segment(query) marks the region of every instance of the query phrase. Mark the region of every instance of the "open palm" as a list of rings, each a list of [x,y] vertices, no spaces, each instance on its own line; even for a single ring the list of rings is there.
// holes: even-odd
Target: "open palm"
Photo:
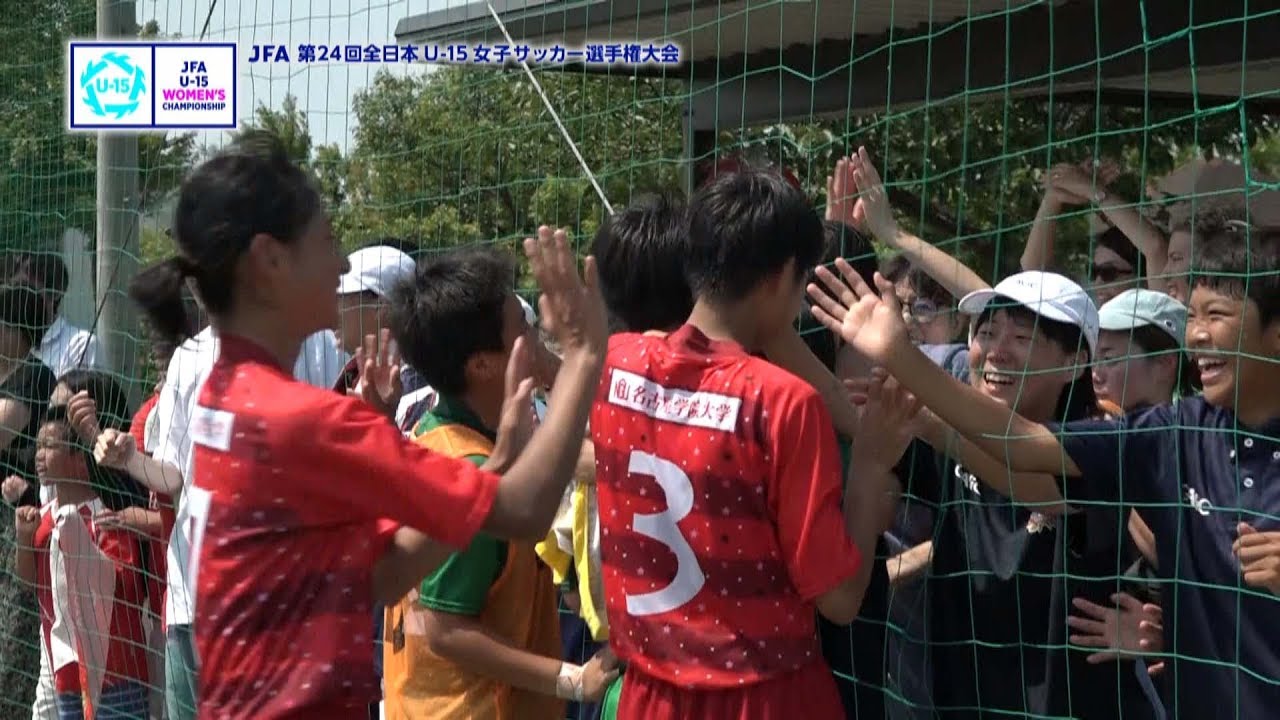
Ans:
[[[810,284],[806,290],[815,303],[810,309],[816,319],[862,354],[878,364],[885,364],[890,355],[905,342],[909,343],[908,333],[892,284],[877,273],[875,279],[879,292],[872,290],[844,258],[837,258],[834,265],[840,276],[825,267],[818,267],[815,272],[822,285]]]

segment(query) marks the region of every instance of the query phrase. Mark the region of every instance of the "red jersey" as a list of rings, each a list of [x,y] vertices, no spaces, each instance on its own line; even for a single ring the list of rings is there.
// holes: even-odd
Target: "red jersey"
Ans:
[[[80,517],[68,516],[60,529],[58,553],[51,552],[57,508],[53,502],[45,506],[32,543],[36,551],[36,580],[43,640],[53,663],[55,690],[59,693],[80,693],[84,687],[109,687],[124,680],[148,683],[147,644],[141,609],[146,594],[138,538],[128,530],[97,527],[92,518],[104,508],[99,500],[63,512],[78,512]],[[104,658],[99,641],[109,637]],[[113,598],[109,606],[99,602],[105,595]],[[107,627],[99,627],[109,612]]]
[[[167,571],[167,543],[175,521],[175,513],[171,496],[152,491],[150,495],[149,509],[159,512],[161,523],[161,530],[159,536],[152,536],[145,550],[148,554],[147,595],[150,613],[156,617],[158,623],[163,621]],[[130,433],[134,438],[137,451],[149,455],[146,446],[146,428],[149,418],[160,398],[157,392],[141,404],[130,422]]]
[[[612,646],[632,670],[689,690],[734,688],[765,682],[822,661],[815,629],[815,599],[855,574],[862,559],[846,532],[841,507],[841,468],[835,430],[818,394],[803,381],[732,343],[712,341],[688,324],[668,337],[613,336],[590,420],[597,465],[603,575]]]
[[[381,693],[373,668],[372,569],[400,523],[420,529],[453,548],[466,547],[489,513],[500,479],[468,462],[435,454],[408,441],[388,419],[359,400],[298,382],[260,347],[224,333],[217,361],[202,389],[189,427],[194,449],[192,481],[187,500],[191,514],[192,562],[188,576],[195,591],[193,622],[199,666],[199,718],[267,720],[284,717],[364,718]]]

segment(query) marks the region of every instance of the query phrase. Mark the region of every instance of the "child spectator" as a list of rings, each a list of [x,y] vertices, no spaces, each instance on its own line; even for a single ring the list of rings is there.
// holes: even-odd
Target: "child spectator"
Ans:
[[[1166,294],[1146,289],[1132,289],[1119,294],[1099,309],[1100,328],[1097,359],[1093,365],[1093,385],[1099,400],[1115,403],[1124,412],[1169,402],[1172,398],[1189,396],[1195,393],[1197,380],[1194,366],[1182,349],[1186,323],[1186,307]]]
[[[822,253],[823,227],[801,192],[773,173],[750,171],[719,176],[700,190],[691,205],[687,273],[696,302],[688,323],[666,337],[632,333],[613,336],[590,425],[597,459],[604,579],[611,644],[628,668],[617,717],[783,717],[841,718],[841,702],[815,636],[814,609],[843,624],[857,616],[867,582],[884,483],[850,482],[845,514],[840,511],[840,463],[830,416],[812,386],[752,355],[783,333],[795,334],[793,323],[802,302],[803,279]]]
[[[1020,504],[1111,503],[1140,508],[1156,537],[1159,575],[1166,583],[1163,647],[1169,650],[1165,704],[1173,717],[1213,717],[1228,708],[1242,718],[1272,715],[1280,679],[1280,626],[1273,621],[1280,604],[1280,532],[1275,460],[1280,456],[1280,280],[1280,232],[1250,227],[1239,214],[1221,224],[1198,223],[1186,338],[1188,350],[1199,366],[1204,394],[1116,419],[1053,423],[1035,422],[981,392],[953,381],[911,346],[893,299],[878,298],[850,272],[844,276],[853,286],[841,304],[825,297],[819,314],[850,343],[882,363],[956,431],[992,455],[1006,459],[1013,473],[999,483]]]
[[[563,720],[565,699],[598,699],[613,674],[596,658],[583,667],[566,667],[561,661],[556,588],[548,568],[537,559],[532,541],[507,541],[480,531],[464,550],[451,554],[418,588],[387,610],[384,659],[386,716],[394,720],[413,718],[489,718],[495,720]],[[526,337],[527,321],[512,289],[515,273],[509,261],[493,250],[460,251],[432,259],[392,293],[390,311],[391,327],[407,360],[439,394],[435,406],[420,419],[412,434],[416,443],[437,453],[483,466],[491,456],[504,398],[504,376],[518,339]],[[577,680],[571,685],[560,680],[571,675]]]
[[[151,291],[143,294],[152,317],[183,318],[179,291],[190,278],[218,333],[220,350],[192,418],[193,475],[184,493],[191,529],[192,561],[186,572],[196,595],[193,605],[200,676],[199,717],[266,719],[317,713],[336,718],[363,718],[378,691],[367,640],[373,602],[395,602],[441,561],[443,545],[461,549],[482,529],[503,538],[539,537],[549,524],[578,456],[592,388],[599,376],[605,325],[598,293],[580,280],[566,238],[545,228],[524,247],[543,292],[543,318],[565,352],[545,423],[520,454],[520,427],[527,422],[529,384],[509,398],[501,433],[485,469],[414,446],[389,422],[398,398],[398,359],[388,352],[389,333],[384,332],[380,348],[366,347],[362,400],[301,385],[287,375],[305,338],[337,323],[336,285],[347,264],[336,251],[314,182],[289,160],[278,138],[251,132],[200,166],[182,183],[175,215],[175,240],[181,254],[147,270]],[[372,476],[378,483],[351,483]]]
[[[146,631],[142,611],[145,602],[146,550],[133,532],[96,523],[95,516],[108,509],[123,509],[136,499],[132,481],[96,465],[81,445],[64,406],[53,406],[40,430],[35,466],[41,483],[55,488],[55,499],[41,509],[29,506],[17,509],[18,537],[17,576],[38,590],[44,649],[49,658],[59,717],[146,718],[148,710],[148,665]]]

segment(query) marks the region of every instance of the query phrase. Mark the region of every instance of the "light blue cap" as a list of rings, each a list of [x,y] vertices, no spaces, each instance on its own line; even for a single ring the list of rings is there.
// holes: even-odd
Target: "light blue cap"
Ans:
[[[1186,307],[1165,293],[1144,289],[1130,289],[1121,293],[1103,305],[1099,311],[1100,329],[1107,331],[1130,331],[1136,328],[1149,325],[1157,327],[1170,335],[1180,346],[1184,343],[1187,312]]]

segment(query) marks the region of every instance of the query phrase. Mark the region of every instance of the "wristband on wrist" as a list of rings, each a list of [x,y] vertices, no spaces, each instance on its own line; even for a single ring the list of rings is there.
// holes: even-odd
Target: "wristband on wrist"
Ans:
[[[560,699],[569,700],[580,703],[584,698],[583,676],[584,667],[562,662],[556,681],[556,697]]]

